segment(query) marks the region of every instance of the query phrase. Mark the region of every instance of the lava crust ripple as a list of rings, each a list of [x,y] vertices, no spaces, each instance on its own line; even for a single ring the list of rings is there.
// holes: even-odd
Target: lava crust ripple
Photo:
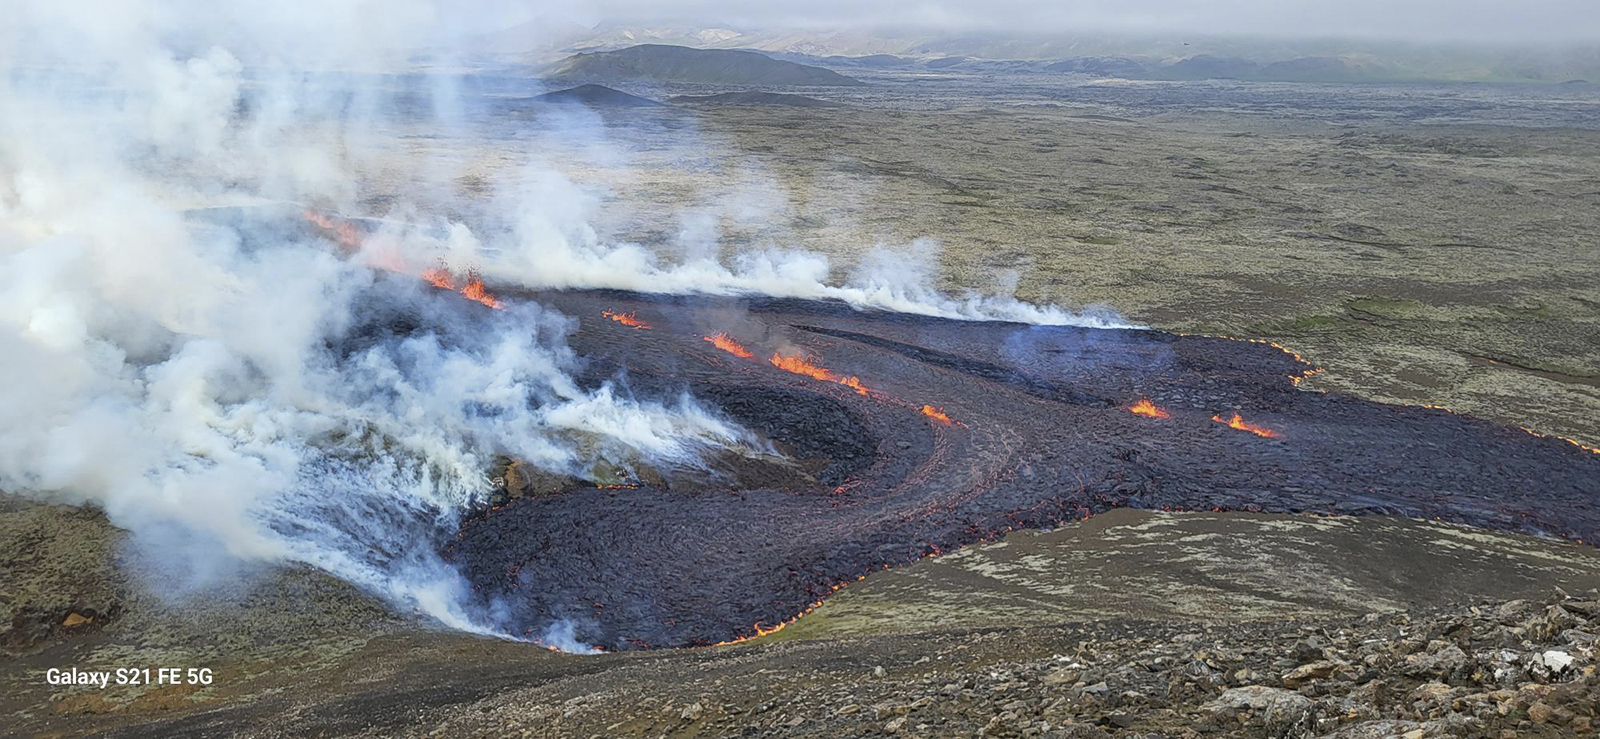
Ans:
[[[1303,391],[1292,381],[1312,367],[1271,344],[1139,330],[1109,330],[953,320],[858,310],[828,302],[756,298],[691,298],[585,291],[534,295],[580,322],[569,343],[586,360],[588,382],[626,376],[629,390],[641,396],[675,397],[685,391],[770,440],[792,463],[716,461],[717,472],[692,483],[667,479],[617,489],[581,486],[523,497],[469,519],[445,549],[483,600],[517,632],[535,635],[559,619],[574,624],[577,639],[610,650],[714,644],[771,630],[863,574],[1022,528],[1051,526],[1117,507],[1325,514],[1375,514],[1427,518],[1593,542],[1599,534],[1600,455],[1570,442],[1437,409],[1379,404],[1340,394]],[[840,377],[855,377],[869,391],[786,371],[766,359],[780,352],[802,353]],[[644,332],[602,317],[607,312],[635,315],[652,328]],[[726,351],[705,339],[722,333],[747,349],[748,357]],[[1169,415],[1161,419],[1129,411],[1145,398]],[[1222,422],[1236,415],[1268,436]],[[937,408],[949,422],[924,414],[925,404]]]

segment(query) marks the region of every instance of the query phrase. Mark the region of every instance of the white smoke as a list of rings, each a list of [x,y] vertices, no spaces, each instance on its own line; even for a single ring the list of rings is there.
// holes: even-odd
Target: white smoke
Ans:
[[[558,172],[532,165],[491,204],[507,227],[482,235],[431,210],[425,198],[447,191],[447,175],[414,183],[418,201],[396,204],[357,258],[264,208],[232,219],[196,216],[196,207],[295,202],[357,213],[365,173],[383,169],[393,138],[390,95],[370,79],[300,71],[383,67],[420,42],[442,9],[423,3],[226,6],[105,4],[10,3],[0,11],[13,21],[0,67],[0,357],[0,489],[49,501],[97,506],[137,537],[162,536],[169,553],[200,565],[215,558],[315,566],[456,628],[489,633],[494,625],[465,607],[461,579],[435,555],[436,537],[490,490],[485,473],[500,454],[581,477],[602,463],[692,462],[708,447],[746,445],[746,435],[686,398],[668,404],[640,402],[574,382],[566,318],[524,303],[495,314],[369,267],[397,257],[409,265],[478,265],[492,280],[536,287],[619,287],[663,292],[756,293],[845,300],[859,306],[955,317],[1109,325],[1116,319],[981,297],[951,299],[932,291],[929,271],[908,268],[887,251],[844,285],[830,285],[827,259],[803,252],[775,250],[743,253],[726,266],[715,259],[715,219],[687,217],[684,249],[673,263],[641,245],[606,243],[592,225],[600,200]],[[441,129],[466,126],[449,83],[428,87],[428,120]],[[385,310],[416,317],[423,328],[390,337],[372,323]]]
[[[745,250],[723,262],[715,249],[718,233],[715,215],[700,210],[685,213],[674,249],[655,249],[642,244],[606,242],[594,226],[603,200],[551,168],[528,171],[501,196],[502,212],[509,214],[509,225],[487,243],[468,231],[455,229],[443,243],[415,233],[401,242],[414,252],[407,260],[418,263],[432,253],[451,263],[475,264],[492,281],[535,288],[608,288],[657,293],[742,294],[843,301],[857,307],[956,319],[1010,321],[1035,324],[1114,328],[1135,328],[1106,306],[1074,311],[1053,305],[1040,306],[1001,295],[970,294],[957,298],[935,289],[938,243],[923,239],[901,248],[878,247],[870,250],[841,285],[832,283],[833,266],[825,255],[798,249],[773,248]],[[746,205],[731,206],[736,216]]]
[[[577,625],[569,619],[560,619],[549,625],[534,642],[562,652],[581,654],[598,654],[600,650],[577,639],[576,634]]]
[[[485,474],[498,454],[548,469],[584,475],[598,459],[693,461],[705,446],[740,444],[742,433],[684,399],[670,406],[625,400],[606,387],[586,391],[567,374],[574,360],[562,340],[571,322],[527,304],[476,322],[407,281],[390,280],[306,232],[244,217],[226,225],[194,218],[188,206],[296,199],[348,203],[352,163],[374,155],[365,105],[333,106],[294,74],[253,80],[233,54],[217,46],[185,58],[158,41],[156,31],[132,17],[125,36],[95,19],[53,16],[74,40],[95,37],[106,57],[67,68],[36,69],[10,58],[0,102],[0,352],[0,488],[50,501],[93,504],[139,536],[159,531],[171,556],[304,563],[326,570],[457,628],[487,632],[490,627],[462,608],[461,585],[432,549],[460,512],[490,492]],[[387,299],[424,316],[425,330],[364,342],[364,314]]]

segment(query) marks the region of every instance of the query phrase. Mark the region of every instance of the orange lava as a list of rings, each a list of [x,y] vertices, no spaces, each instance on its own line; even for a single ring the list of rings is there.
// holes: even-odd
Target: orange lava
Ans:
[[[769,362],[775,366],[786,371],[824,381],[842,384],[851,388],[861,395],[867,395],[871,392],[854,376],[843,377],[831,371],[814,364],[813,358],[809,355],[805,357],[793,356],[786,357],[774,352]]]
[[[418,275],[412,267],[407,266],[399,255],[389,250],[373,249],[369,246],[362,255],[364,261],[371,266],[394,273],[415,275],[437,288],[457,292],[457,278],[445,265],[425,270]],[[362,249],[364,239],[354,222],[323,214],[308,209],[302,214],[306,220],[324,230],[332,232],[339,243],[353,252]],[[464,284],[459,290],[460,294],[469,299],[495,309],[504,310],[503,305],[488,289],[476,271],[469,270],[465,276]]]
[[[1325,368],[1317,367],[1298,353],[1281,344],[1269,340],[1253,338],[1245,338],[1222,335],[1180,333],[1179,336],[1200,336],[1267,345],[1272,347],[1288,355],[1297,362],[1306,365],[1307,368],[1298,374],[1289,376],[1291,383],[1298,387],[1302,381],[1325,370]]]
[[[449,271],[441,267],[438,268],[432,268],[423,272],[421,277],[435,287],[446,290],[455,291],[454,277]]]
[[[704,337],[705,341],[709,342],[719,349],[739,357],[748,359],[754,357],[753,353],[729,337],[724,333],[718,333],[711,336]]]
[[[1213,416],[1214,421],[1225,424],[1233,428],[1246,431],[1261,437],[1268,438],[1276,437],[1277,433],[1267,428],[1244,421],[1236,411],[1230,419],[1225,419],[1219,414]]]
[[[1140,400],[1128,408],[1133,414],[1146,417],[1159,419],[1170,418],[1170,413],[1154,404],[1150,399],[1146,398]]]
[[[1571,438],[1557,435],[1546,434],[1522,427],[1517,427],[1521,430],[1534,436],[1542,438],[1554,438],[1576,446],[1581,449],[1596,454],[1600,454],[1600,448],[1590,446]]]
[[[1302,381],[1325,371],[1323,368],[1312,368],[1297,376],[1293,375],[1289,377],[1291,383],[1298,387]]]
[[[633,312],[623,313],[607,309],[602,312],[602,316],[627,326],[638,329],[647,330],[652,327],[637,318],[636,311]]]
[[[465,282],[458,292],[466,298],[498,310],[504,310],[502,303],[488,290],[480,276],[474,271],[469,270],[464,277]],[[457,292],[457,278],[448,268],[441,266],[422,271],[420,278],[437,288]]]
[[[483,281],[475,272],[469,271],[466,277],[467,281],[460,291],[463,296],[487,306],[499,310],[503,310],[503,306],[494,295],[487,290]]]
[[[850,376],[838,380],[839,383],[851,388],[861,395],[867,395],[871,392],[854,376]]]
[[[948,415],[931,405],[924,404],[921,409],[922,414],[928,417],[946,424],[950,424],[953,422]]]
[[[349,249],[354,250],[361,246],[363,240],[359,231],[353,222],[321,214],[308,209],[304,211],[305,219],[322,229],[333,232],[338,242]]]
[[[781,630],[821,606],[826,596],[813,602],[796,615],[782,622],[769,626],[764,626],[759,622],[752,625],[753,633],[730,640],[716,643],[711,646],[724,646],[736,644],[772,634]],[[849,583],[844,582],[830,585],[829,595],[839,590]],[[852,582],[864,580],[866,576],[861,574]],[[888,569],[887,564],[882,569]]]
[[[719,642],[713,646],[723,646],[761,637],[775,633],[781,630],[794,621],[792,620],[777,623],[775,626],[766,627],[762,626],[760,622],[756,622],[752,626],[754,633],[740,637],[729,641]]]
[[[836,375],[830,371],[813,364],[809,355],[803,358],[798,356],[785,357],[775,352],[770,359],[770,363],[786,371],[811,377],[815,379],[832,382],[838,379]]]
[[[769,626],[763,626],[760,621],[751,625],[753,633],[725,641],[715,643],[710,646],[725,646],[737,644],[778,632],[821,607],[827,598],[853,582],[863,581],[874,570],[884,571],[892,569],[892,565],[885,563],[869,568],[868,573],[859,575],[853,580],[835,583],[829,586],[828,592],[811,603],[795,615],[782,622]],[[928,551],[920,555],[919,559],[941,556],[945,551],[935,546],[930,546]],[[1013,529],[1007,525],[1003,531],[991,537],[983,537],[982,541],[996,540]]]
[[[1581,449],[1596,454],[1600,454],[1600,447],[1590,446],[1573,438],[1540,432],[1525,427],[1517,426],[1519,430],[1539,438],[1554,438],[1576,446]],[[1465,415],[1443,405],[1431,404],[1421,404],[1420,407],[1441,411],[1455,415]]]

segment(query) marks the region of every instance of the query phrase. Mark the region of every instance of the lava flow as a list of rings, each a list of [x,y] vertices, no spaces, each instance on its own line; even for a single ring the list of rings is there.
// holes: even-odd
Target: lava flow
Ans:
[[[332,234],[337,242],[350,254],[360,253],[368,265],[392,273],[413,275],[440,289],[455,292],[457,281],[455,275],[443,265],[418,272],[406,265],[406,261],[394,249],[372,249],[354,221],[326,215],[308,209],[302,214],[306,220],[321,229]],[[468,270],[459,293],[468,299],[498,310],[504,310],[503,305],[487,288],[484,282],[475,270]]]
[[[718,333],[711,336],[702,337],[704,340],[711,343],[717,348],[739,357],[748,359],[755,357],[752,352],[723,333]]]
[[[1161,419],[1170,418],[1171,416],[1169,412],[1157,406],[1149,398],[1145,398],[1138,401],[1129,407],[1130,412],[1136,415],[1152,418]]]
[[[1230,418],[1225,419],[1219,414],[1213,416],[1214,421],[1225,424],[1232,428],[1249,432],[1258,436],[1266,438],[1276,437],[1277,433],[1270,429],[1254,424],[1245,421],[1239,413],[1234,412]]]
[[[823,381],[841,384],[851,388],[861,395],[869,395],[870,391],[861,382],[857,376],[841,376],[816,364],[811,354],[804,357],[794,356],[784,356],[775,352],[769,361],[772,365],[789,372],[810,377]]]
[[[675,403],[684,397],[749,431],[763,448],[705,449],[691,463],[635,461],[626,474],[635,487],[612,489],[555,474],[467,520],[442,547],[484,609],[503,614],[506,630],[541,633],[558,621],[573,624],[575,640],[610,650],[717,644],[768,633],[809,610],[839,586],[870,572],[1022,529],[1061,525],[1114,507],[1413,517],[1587,541],[1600,540],[1600,457],[1564,441],[1442,410],[1375,403],[1335,392],[1304,393],[1290,380],[1308,365],[1269,345],[1148,330],[1109,330],[967,321],[854,309],[831,302],[756,297],[662,296],[580,291],[543,293],[533,298],[567,315],[672,314],[649,338],[585,321],[566,341],[585,361],[574,380],[594,389],[625,375],[630,394],[642,401]],[[822,382],[795,382],[758,364],[703,361],[705,343],[743,357],[692,327],[723,324],[735,313],[749,332],[782,347],[827,344],[828,357],[944,407],[836,391],[845,378],[811,357],[770,354],[772,365]],[[1216,422],[1274,437],[1274,443],[1237,443],[1198,416],[1192,424],[1171,407],[1171,422],[1133,413],[1130,399],[1159,397],[1192,407],[1258,409],[1271,417],[1271,430],[1219,414]],[[935,414],[958,408],[965,431],[950,435]]]
[[[601,312],[602,316],[619,323],[636,329],[647,330],[653,328],[637,318],[637,311],[624,313],[607,309]]]
[[[951,418],[941,410],[931,405],[925,404],[921,408],[921,413],[928,417],[945,424],[952,424]]]

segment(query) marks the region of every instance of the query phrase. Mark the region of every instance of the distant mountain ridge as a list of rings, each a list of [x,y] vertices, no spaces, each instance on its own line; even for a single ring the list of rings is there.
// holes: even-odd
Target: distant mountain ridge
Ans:
[[[752,51],[720,49],[704,49],[658,44],[642,44],[612,51],[580,53],[559,62],[547,71],[546,76],[551,78],[603,82],[646,82],[765,86],[861,86],[863,82],[828,69],[777,59]]]
[[[1139,37],[1101,34],[953,33],[881,30],[818,31],[608,23],[579,31],[569,24],[530,24],[484,36],[480,47],[486,55],[543,66],[577,52],[625,51],[632,47],[672,44],[698,49],[760,52],[774,59],[844,71],[909,68],[960,71],[1007,71],[1046,70],[1139,79],[1202,79],[1215,77],[1267,81],[1379,82],[1418,81],[1537,82],[1557,83],[1578,79],[1600,79],[1600,43],[1550,47],[1526,47],[1411,44],[1381,40],[1297,39],[1161,36]],[[727,84],[779,84],[758,80]]]
[[[1455,67],[1430,71],[1367,54],[1302,56],[1270,61],[1244,57],[1202,53],[1184,56],[1116,55],[1079,56],[1058,60],[989,59],[969,56],[931,57],[885,55],[816,57],[798,53],[768,52],[775,57],[797,62],[824,65],[843,70],[915,70],[974,73],[1054,72],[1136,80],[1192,81],[1214,79],[1264,82],[1345,83],[1441,82],[1462,81],[1562,83],[1586,78],[1585,67],[1541,67],[1530,62],[1509,60],[1497,67]],[[1592,67],[1600,72],[1600,62]]]

